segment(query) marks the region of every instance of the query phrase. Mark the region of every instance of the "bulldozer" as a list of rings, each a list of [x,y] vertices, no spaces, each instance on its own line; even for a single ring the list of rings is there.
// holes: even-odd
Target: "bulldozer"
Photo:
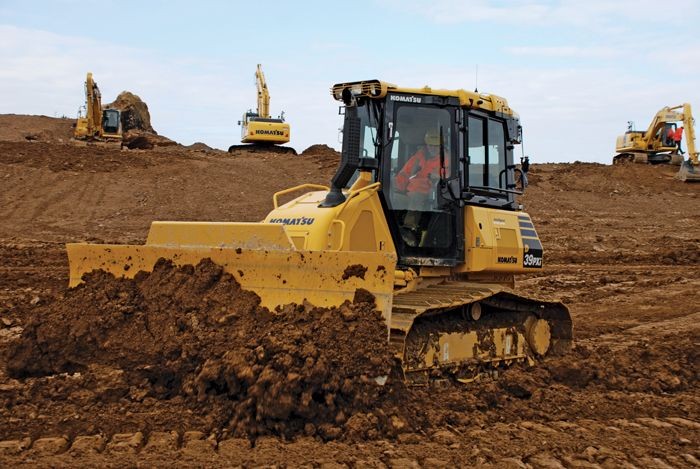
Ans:
[[[624,135],[617,137],[616,146],[616,154],[613,158],[613,164],[619,164],[628,162],[658,164],[672,164],[681,166],[676,176],[680,180],[689,182],[700,181],[700,165],[695,145],[694,121],[690,104],[685,103],[680,105],[671,107],[667,106],[658,111],[646,131],[640,131],[634,130],[634,122],[628,122],[628,129]],[[677,145],[671,135],[678,129],[678,123],[682,123],[686,138],[688,158],[684,158],[678,151]]]
[[[542,272],[543,248],[531,217],[524,210],[518,199],[525,185],[512,153],[523,137],[519,118],[503,97],[471,91],[400,87],[377,79],[335,84],[331,91],[344,117],[341,160],[330,185],[302,184],[273,194],[272,209],[261,223],[153,221],[145,245],[67,244],[71,287],[82,283],[82,275],[98,268],[128,279],[140,271],[150,271],[161,257],[180,265],[193,264],[207,258],[224,267],[245,289],[255,291],[266,308],[307,301],[319,307],[336,307],[370,292],[387,325],[387,338],[397,359],[396,374],[411,385],[428,385],[436,381],[468,382],[517,363],[533,365],[548,354],[563,354],[572,346],[573,328],[570,313],[563,303],[523,295],[515,290],[515,275]],[[409,161],[429,144],[437,147],[438,163],[421,193],[401,190],[397,182]]]
[[[270,151],[285,154],[297,154],[293,148],[280,145],[290,141],[290,125],[285,122],[283,111],[279,117],[273,118],[269,114],[270,98],[266,80],[260,64],[258,64],[255,75],[257,92],[257,108],[255,112],[251,110],[246,111],[238,124],[241,128],[241,145],[231,145],[228,150],[230,154],[238,150],[257,151]]]
[[[85,83],[85,97],[86,99],[84,107],[85,114],[83,116],[83,107],[78,110],[78,117],[74,127],[74,139],[78,141],[115,143],[121,145],[122,139],[122,133],[121,114],[119,110],[115,109],[103,109],[101,102],[101,93],[97,84],[94,80],[91,72],[88,72]]]

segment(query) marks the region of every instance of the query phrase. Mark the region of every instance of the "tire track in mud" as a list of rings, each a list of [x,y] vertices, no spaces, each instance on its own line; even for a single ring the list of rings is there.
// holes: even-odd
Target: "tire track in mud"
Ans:
[[[700,452],[697,447],[700,422],[680,417],[640,417],[633,419],[557,421],[542,423],[527,421],[517,423],[498,423],[487,429],[458,435],[446,430],[437,431],[424,442],[417,440],[417,435],[406,435],[396,444],[385,441],[369,442],[361,445],[331,444],[309,439],[286,442],[273,438],[263,438],[252,445],[247,439],[220,437],[196,431],[142,432],[109,435],[49,436],[0,441],[0,462],[9,465],[71,466],[84,464],[111,467],[145,464],[155,466],[200,464],[220,467],[224,466],[274,464],[282,462],[280,455],[285,454],[284,462],[289,465],[310,464],[316,466],[331,463],[342,464],[347,467],[437,467],[463,463],[525,468],[532,467],[598,468],[603,467],[700,467]],[[674,439],[679,444],[677,453],[659,455],[654,441]],[[522,449],[521,454],[511,455],[508,451],[498,452],[498,445],[520,440]],[[646,443],[634,447],[629,445],[630,439]],[[627,443],[627,449],[619,448],[616,443]]]
[[[640,339],[651,340],[660,335],[666,336],[678,333],[695,333],[699,339],[698,345],[700,345],[700,312],[694,312],[689,314],[667,319],[663,319],[631,327],[617,333],[610,333],[587,339],[582,339],[578,344],[598,347],[604,346],[611,351],[619,351],[627,348],[636,346]]]

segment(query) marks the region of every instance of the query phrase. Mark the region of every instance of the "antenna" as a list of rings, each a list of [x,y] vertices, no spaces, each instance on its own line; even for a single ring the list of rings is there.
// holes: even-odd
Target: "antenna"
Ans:
[[[475,69],[475,88],[474,92],[477,93],[478,93],[478,64],[476,64]]]

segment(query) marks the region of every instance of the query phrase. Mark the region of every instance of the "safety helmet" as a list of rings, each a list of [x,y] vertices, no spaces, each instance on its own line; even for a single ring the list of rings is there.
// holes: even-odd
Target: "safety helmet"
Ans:
[[[430,129],[426,132],[425,136],[425,140],[424,140],[427,145],[433,145],[437,146],[440,145],[440,134],[438,130],[434,129]]]

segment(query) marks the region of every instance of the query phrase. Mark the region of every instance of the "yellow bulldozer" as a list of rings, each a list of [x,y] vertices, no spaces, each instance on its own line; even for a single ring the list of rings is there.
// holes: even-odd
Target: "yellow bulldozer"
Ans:
[[[206,257],[223,266],[244,288],[258,293],[262,305],[269,308],[307,301],[320,307],[334,307],[354,298],[359,289],[371,293],[387,324],[387,337],[401,363],[400,374],[411,384],[424,385],[440,379],[465,382],[515,363],[534,363],[547,354],[565,352],[572,344],[573,329],[570,314],[562,303],[525,296],[515,291],[515,275],[541,272],[544,251],[533,222],[516,199],[524,185],[513,156],[514,147],[522,141],[519,117],[502,97],[470,91],[399,87],[380,80],[334,84],[331,95],[340,102],[344,120],[341,162],[329,186],[305,184],[275,193],[272,202],[273,208],[261,223],[153,221],[145,245],[67,244],[71,287],[80,284],[83,274],[99,268],[121,277],[133,277],[138,271],[151,271],[158,258],[171,259],[176,265],[195,264]],[[428,145],[434,147],[430,172],[420,185],[416,180],[429,164],[416,168],[416,154],[426,155]]]
[[[103,109],[101,102],[101,93],[95,81],[91,72],[88,72],[85,84],[85,95],[84,116],[83,113],[83,108],[79,109],[78,116],[74,129],[74,139],[79,141],[98,142],[105,142],[121,144],[122,140],[122,133],[121,114],[119,110],[115,109]]]
[[[689,182],[700,181],[700,163],[695,144],[694,120],[690,104],[686,103],[676,106],[663,108],[657,112],[646,131],[635,131],[633,122],[628,122],[628,129],[625,134],[616,138],[616,154],[613,158],[613,165],[627,162],[661,164],[672,164],[682,166],[676,176],[680,180]],[[679,122],[683,124],[688,156],[687,161],[679,152],[679,148],[673,137],[677,130]]]
[[[266,81],[260,64],[258,64],[255,75],[257,92],[257,108],[255,112],[249,109],[238,123],[241,128],[241,142],[245,145],[231,145],[228,150],[231,154],[237,150],[258,151],[271,151],[286,154],[297,154],[293,148],[280,146],[290,141],[290,125],[285,121],[283,112],[278,118],[272,118],[269,113],[270,97]]]

